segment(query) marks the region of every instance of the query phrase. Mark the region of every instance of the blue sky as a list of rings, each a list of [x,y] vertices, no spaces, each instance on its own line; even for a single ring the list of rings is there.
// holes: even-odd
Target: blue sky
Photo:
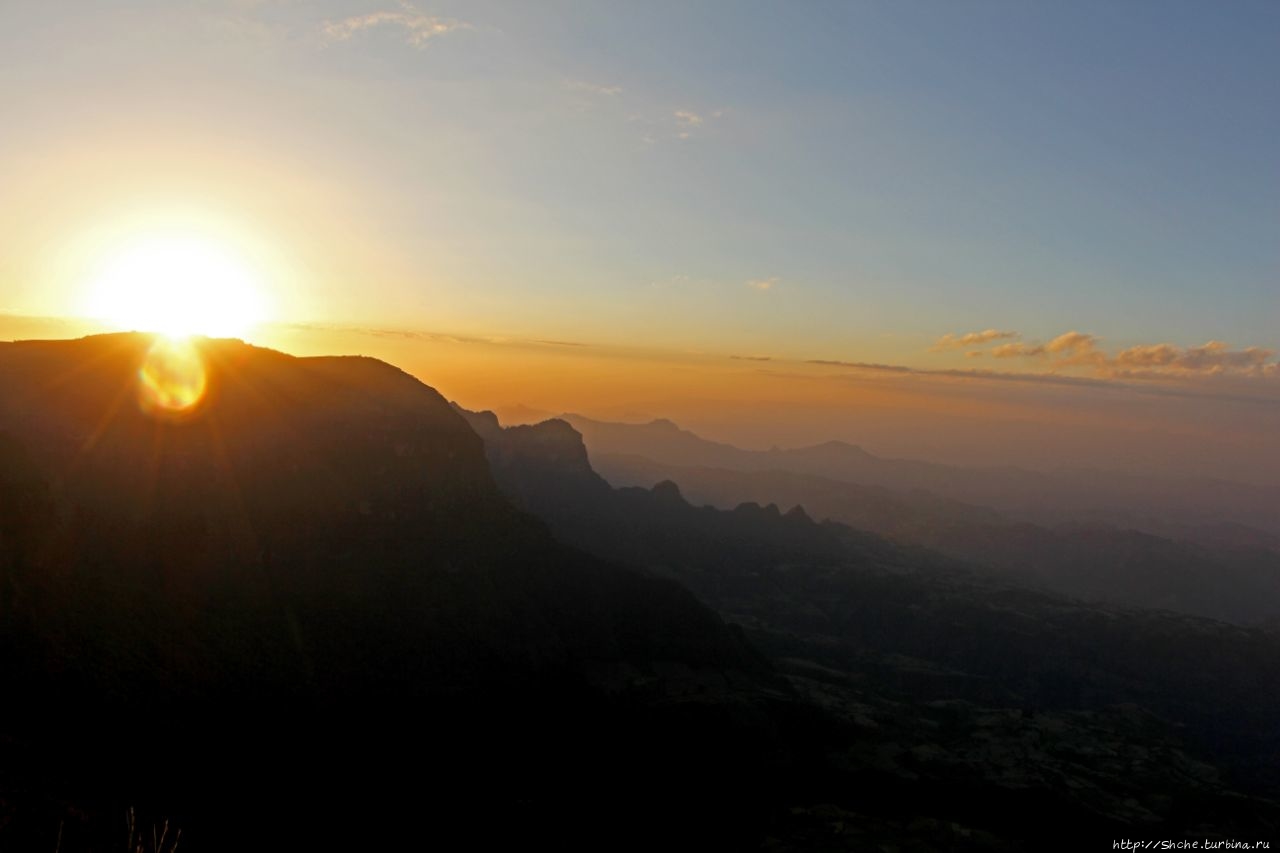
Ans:
[[[58,260],[111,218],[152,222],[169,209],[243,237],[279,295],[281,320],[343,321],[779,356],[948,364],[960,355],[928,351],[935,338],[993,328],[1042,344],[1072,329],[1097,337],[1109,354],[1137,345],[1280,347],[1280,97],[1280,7],[1272,3],[547,3],[247,2],[83,3],[11,0],[0,7],[0,186],[0,223],[12,238],[0,262],[0,312],[73,313],[77,271]]]

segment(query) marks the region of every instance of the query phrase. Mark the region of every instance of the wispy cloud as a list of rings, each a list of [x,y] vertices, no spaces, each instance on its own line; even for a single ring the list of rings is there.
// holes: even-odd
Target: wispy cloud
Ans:
[[[477,345],[532,347],[564,347],[581,348],[594,347],[594,344],[567,340],[543,339],[497,335],[463,335],[422,330],[389,328],[313,322],[273,323],[274,328],[313,332],[349,334],[386,339],[398,339],[439,343]]]
[[[694,131],[707,123],[708,116],[689,110],[677,110],[671,113],[677,128],[675,134],[676,138],[683,140],[689,139],[694,135]],[[717,118],[723,114],[723,110],[717,110],[710,117]]]
[[[637,107],[636,101],[643,99],[644,94],[622,89],[621,85],[599,83],[575,79],[565,79],[560,82],[562,90],[580,96],[572,99],[575,107],[584,111],[606,106],[617,108],[609,112],[634,128],[638,138],[645,146],[655,146],[674,140],[691,140],[709,131],[717,121],[730,113],[726,107],[704,112],[687,109],[675,109],[659,107],[655,110]]]
[[[926,368],[897,364],[824,358],[798,359],[777,356],[736,354],[727,356],[732,361],[763,363],[770,362],[775,366],[794,364],[848,371],[850,379],[860,375],[930,377],[948,381],[1015,383],[1041,386],[1093,388],[1195,399],[1229,400],[1280,407],[1280,365],[1273,350],[1256,347],[1233,349],[1219,341],[1184,349],[1167,343],[1130,348],[1107,360],[1107,365],[1089,375],[1053,372],[1057,366],[1051,361],[1036,361],[1051,370],[1008,371],[974,368]],[[438,343],[522,347],[576,348],[606,354],[611,349],[594,343],[513,336],[456,335],[436,332],[310,323],[276,324],[280,328],[419,340]],[[1059,352],[1073,340],[1072,355],[1092,351],[1093,344],[1069,338],[1059,343]],[[1142,351],[1160,351],[1154,357]]]
[[[950,333],[944,335],[933,344],[930,351],[942,351],[965,348],[988,343],[997,340],[1014,339],[1020,336],[1014,331],[1003,331],[990,328],[982,331],[968,333],[961,335]]]
[[[1029,357],[1042,356],[1045,352],[1045,347],[1038,344],[1034,345],[1018,342],[1005,344],[996,347],[991,351],[992,357],[999,358]]]
[[[1055,363],[1056,367],[1091,366],[1100,369],[1106,368],[1109,361],[1107,356],[1099,347],[1099,339],[1095,336],[1074,331],[1070,331],[1051,340],[1044,348],[1056,359]]]
[[[585,347],[589,345],[581,342],[546,339],[535,339],[531,341],[533,343],[559,347]]]
[[[925,374],[941,372],[937,371],[920,370],[906,366],[869,362],[860,362],[826,359],[807,359],[804,363],[814,365],[853,368],[881,372],[906,373],[920,373]]]
[[[688,285],[694,281],[688,274],[676,274],[663,279],[656,279],[650,282],[650,286],[656,288],[668,288],[683,287]]]
[[[746,286],[759,292],[766,292],[775,288],[780,281],[780,277],[775,277],[751,279],[746,282]]]
[[[1280,398],[1270,386],[1236,384],[1217,387],[1182,383],[1171,383],[1169,375],[1145,375],[1077,376],[1058,373],[997,371],[984,369],[928,369],[889,364],[821,359],[809,359],[804,364],[850,369],[856,373],[902,375],[966,381],[985,381],[1034,385],[1092,388],[1114,391],[1139,393],[1195,399],[1229,400],[1280,407]]]
[[[423,49],[430,40],[459,30],[473,29],[472,25],[460,20],[423,14],[408,2],[401,2],[398,10],[382,10],[334,21],[325,21],[320,28],[322,36],[326,44],[347,41],[357,34],[367,30],[384,27],[400,30],[405,42],[417,49]]]
[[[677,109],[663,115],[655,120],[636,113],[630,116],[627,120],[641,123],[648,129],[642,138],[648,144],[653,144],[664,138],[672,138],[686,140],[696,137],[701,131],[708,129],[713,122],[728,114],[728,109],[720,108],[706,113],[689,109]]]
[[[1121,366],[1129,368],[1148,368],[1163,367],[1173,364],[1181,355],[1181,350],[1174,345],[1163,343],[1151,345],[1138,345],[1122,351],[1117,356],[1116,361]]]
[[[1005,344],[995,347],[990,353],[997,358],[1038,357],[1056,356],[1060,362],[1069,362],[1075,364],[1096,363],[1101,354],[1097,348],[1098,340],[1096,336],[1074,331],[1069,331],[1054,338],[1046,344],[1030,344],[1019,342]]]
[[[1073,330],[1058,336],[1045,345],[1045,350],[1050,353],[1072,355],[1095,350],[1099,340],[1096,336],[1079,332]]]
[[[1276,376],[1278,365],[1273,360],[1277,354],[1275,350],[1253,346],[1235,350],[1223,341],[1210,341],[1202,345],[1182,348],[1167,343],[1134,346],[1118,353],[1113,362],[1114,367],[1123,370],[1136,369],[1215,375],[1227,373]]]
[[[617,85],[603,85],[580,80],[565,80],[562,85],[567,90],[596,96],[611,97],[622,94],[623,88]]]
[[[1103,350],[1097,336],[1073,330],[1062,334],[1045,343],[1010,342],[996,346],[989,351],[991,356],[1001,359],[1035,359],[1053,368],[1092,367],[1097,375],[1138,379],[1149,379],[1223,375],[1265,377],[1280,376],[1280,365],[1275,360],[1276,350],[1254,346],[1234,350],[1227,342],[1213,340],[1198,346],[1182,347],[1169,343],[1145,344],[1130,347],[1112,355]],[[947,336],[930,349],[952,349],[951,341],[960,339]],[[965,356],[976,357],[972,351]]]

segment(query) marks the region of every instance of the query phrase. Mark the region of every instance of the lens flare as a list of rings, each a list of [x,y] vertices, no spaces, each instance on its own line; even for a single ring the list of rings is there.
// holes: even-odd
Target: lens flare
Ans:
[[[139,371],[139,399],[144,412],[163,416],[181,416],[193,412],[205,395],[208,384],[208,376],[204,361],[194,342],[190,340],[160,337],[150,349]]]

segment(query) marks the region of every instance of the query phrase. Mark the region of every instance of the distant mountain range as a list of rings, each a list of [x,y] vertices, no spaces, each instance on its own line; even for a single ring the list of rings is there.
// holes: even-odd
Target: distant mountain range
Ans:
[[[610,483],[648,487],[664,481],[677,482],[690,502],[730,509],[744,502],[804,507],[813,517],[832,519],[904,544],[929,548],[1014,582],[1084,599],[1175,611],[1244,623],[1264,622],[1280,617],[1280,552],[1262,531],[1236,532],[1231,544],[1191,541],[1177,528],[1167,536],[1096,522],[1061,522],[1051,526],[1013,520],[991,509],[962,503],[921,491],[903,492],[788,471],[738,471],[665,465],[639,456],[600,454],[593,461]]]
[[[908,801],[920,820],[960,820],[986,850],[1067,813],[1073,816],[1068,835],[1137,825],[1147,834],[1220,833],[1230,795],[1215,787],[1228,781],[1249,791],[1246,821],[1263,833],[1280,830],[1280,723],[1280,635],[1167,612],[1090,604],[1033,591],[1003,573],[832,522],[816,522],[805,509],[747,503],[726,510],[693,506],[671,480],[648,487],[613,488],[592,470],[581,435],[564,419],[503,429],[492,414],[461,411],[483,439],[497,483],[514,502],[547,521],[557,537],[604,557],[622,559],[679,580],[747,632],[804,695],[860,733],[836,761],[851,770],[862,799],[824,812],[830,820],[875,827],[867,812],[894,814]],[[945,511],[962,523],[991,524],[990,514],[926,496],[914,511]],[[797,820],[818,820],[815,813],[799,808]],[[1087,541],[1081,548],[1106,553],[1104,545]],[[1222,579],[1200,577],[1206,591]]]
[[[1209,495],[1195,499],[1195,481],[1173,481],[1152,512],[1147,509],[1145,489],[1158,483],[1096,473],[1098,506],[1087,507],[1081,471],[1050,475],[1012,469],[970,470],[910,461],[878,459],[857,448],[837,443],[793,451],[748,451],[704,440],[663,420],[641,425],[603,423],[569,416],[582,427],[593,463],[611,484],[649,487],[663,481],[677,482],[691,502],[730,509],[744,502],[802,507],[817,519],[827,518],[907,544],[929,548],[986,569],[1014,582],[1081,598],[1176,611],[1250,624],[1280,618],[1280,536],[1243,524],[1229,514],[1229,507],[1245,505],[1242,516],[1263,524],[1276,507],[1249,504],[1266,498],[1256,487],[1217,482]],[[1015,498],[1034,490],[1039,509],[1032,512]],[[1190,514],[1200,506],[1209,520],[1194,523]],[[956,497],[989,498],[991,505],[981,505]],[[711,462],[687,464],[705,454]],[[1014,497],[999,492],[1007,486]]]
[[[776,471],[810,475],[902,492],[925,491],[940,498],[993,509],[1012,519],[1047,524],[1066,522],[1095,522],[1165,535],[1172,532],[1212,544],[1275,544],[1280,534],[1280,486],[1267,487],[1208,479],[1166,479],[1092,470],[1065,469],[1046,474],[1013,467],[966,468],[912,460],[880,458],[857,446],[837,441],[797,449],[747,450],[702,438],[665,419],[642,424],[604,422],[568,413],[560,417],[582,434],[592,458],[614,455],[638,456],[666,465],[748,472]]]

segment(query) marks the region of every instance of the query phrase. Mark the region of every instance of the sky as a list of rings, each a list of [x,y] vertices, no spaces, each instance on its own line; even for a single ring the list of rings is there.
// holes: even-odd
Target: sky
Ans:
[[[1280,5],[1261,3],[781,2],[613,3],[165,0],[165,2],[0,2],[0,337],[93,327],[94,291],[122,248],[159,235],[195,235],[251,272],[265,299],[261,326],[251,339],[302,353],[359,350],[397,360],[455,397],[478,404],[665,415],[679,409],[686,419],[745,441],[799,440],[825,433],[868,438],[850,425],[850,412],[895,411],[876,440],[886,448],[970,457],[931,434],[898,449],[893,438],[922,411],[1004,423],[1096,423],[1212,440],[1224,459],[1276,427],[1280,374]],[[776,417],[776,406],[812,413],[794,422]]]

